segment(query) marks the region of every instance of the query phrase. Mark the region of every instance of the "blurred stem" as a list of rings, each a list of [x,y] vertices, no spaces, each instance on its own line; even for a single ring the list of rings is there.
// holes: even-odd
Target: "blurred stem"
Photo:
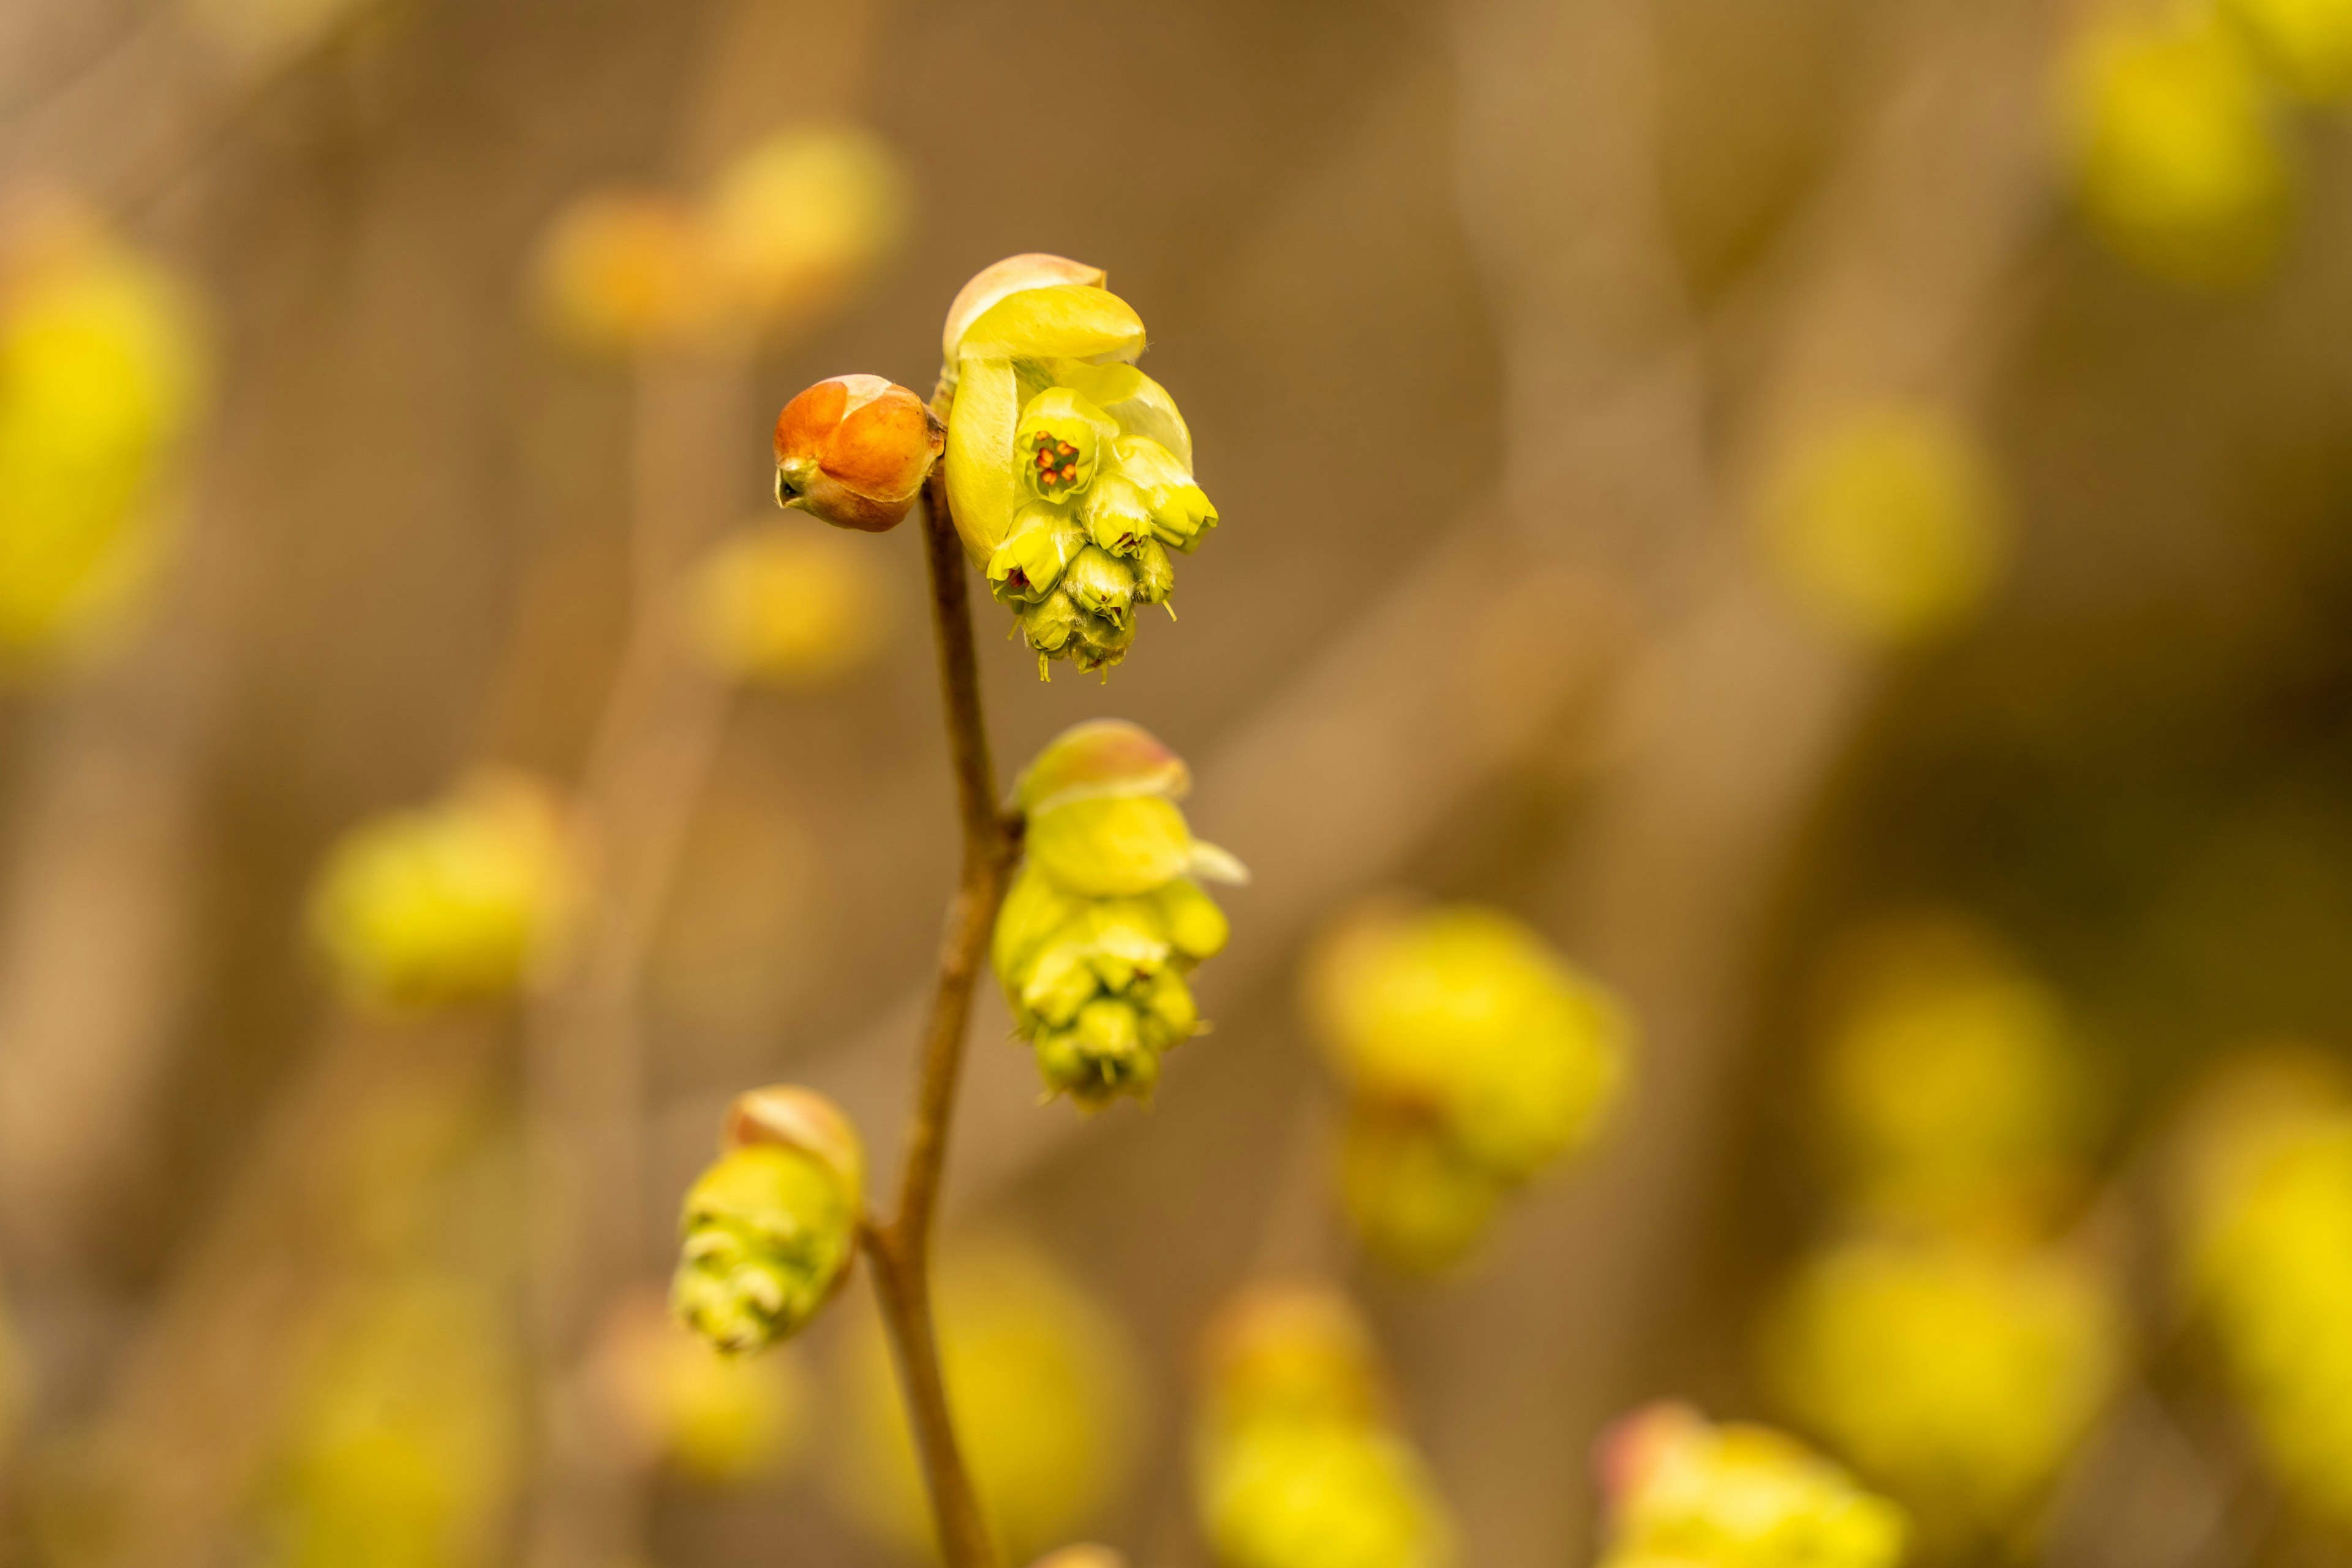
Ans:
[[[963,551],[950,514],[942,475],[935,469],[927,486],[924,522],[942,693],[963,838],[961,878],[951,905],[923,1043],[923,1051],[895,1215],[867,1226],[864,1235],[932,1505],[940,1547],[950,1568],[996,1568],[997,1558],[955,1433],[939,1357],[929,1278],[931,1240],[973,992],[1017,848],[1016,826],[1001,816],[982,707]]]

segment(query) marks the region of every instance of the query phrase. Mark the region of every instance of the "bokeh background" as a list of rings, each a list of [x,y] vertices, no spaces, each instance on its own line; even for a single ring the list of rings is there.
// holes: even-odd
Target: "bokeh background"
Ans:
[[[1910,1507],[1923,1561],[2182,1568],[2340,1562],[2352,1537],[2352,1165],[2337,1074],[2352,1026],[2352,14],[2336,0],[9,0],[0,15],[0,1554],[39,1564],[858,1565],[923,1560],[921,1526],[890,1467],[863,1282],[801,1343],[730,1373],[661,1325],[676,1208],[736,1089],[790,1078],[836,1095],[887,1163],[957,850],[916,531],[839,537],[769,507],[774,412],[818,376],[873,371],[929,393],[946,301],[978,267],[1022,249],[1083,258],[1141,312],[1223,519],[1120,668],[1044,682],[992,605],[975,605],[1000,771],[1083,718],[1131,717],[1192,763],[1192,824],[1255,870],[1198,992],[1216,1030],[1178,1054],[1149,1110],[1049,1105],[985,995],[950,1178],[948,1331],[969,1335],[965,1420],[1019,1553],[1100,1538],[1150,1568],[1213,1562],[1193,1495],[1200,1332],[1222,1300],[1267,1274],[1337,1279],[1364,1309],[1465,1563],[1528,1568],[1596,1555],[1595,1436],[1654,1397],[1782,1423]],[[1337,1089],[1300,977],[1318,933],[1370,896],[1500,908],[1619,1001],[1636,1037],[1622,1094],[1583,1149],[1515,1194],[1467,1259],[1426,1278],[1364,1257],[1332,1202]],[[321,910],[355,828],[449,800],[499,803],[532,957],[401,996]]]

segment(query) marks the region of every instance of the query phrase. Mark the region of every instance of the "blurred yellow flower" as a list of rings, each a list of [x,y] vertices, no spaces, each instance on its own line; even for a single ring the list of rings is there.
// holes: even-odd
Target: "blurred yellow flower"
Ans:
[[[574,200],[555,216],[540,244],[531,281],[532,301],[542,321],[556,337],[583,351],[614,353],[677,347],[708,340],[722,321],[724,301],[718,289],[709,236],[698,214],[688,205],[656,191],[599,191]]]
[[[1839,635],[1874,646],[1907,645],[1941,634],[1972,616],[1994,584],[2009,551],[2009,527],[1997,479],[1978,438],[1948,412],[1931,406],[1884,403],[1851,407],[1801,432],[1784,454],[1761,499],[1762,538],[1772,569],[1803,611]]]
[[[164,507],[176,458],[204,396],[205,363],[194,309],[184,288],[157,265],[118,242],[89,212],[58,199],[21,208],[0,235],[0,669],[36,668],[84,648],[115,624],[142,589],[164,543]]]
[[[2070,1252],[1946,1241],[1863,1238],[1832,1247],[1802,1266],[1768,1322],[1763,1350],[1765,1379],[1785,1409],[1869,1478],[1902,1497],[1930,1524],[1988,1528],[2011,1524],[2053,1480],[2103,1409],[2122,1363],[2126,1329],[2108,1281],[2099,1269]]]
[[[1368,1238],[1400,1263],[1435,1265],[1459,1255],[1481,1229],[1487,1188],[1499,1194],[1591,1138],[1617,1094],[1631,1048],[1631,1026],[1612,997],[1555,953],[1534,931],[1498,911],[1469,906],[1415,909],[1382,906],[1361,910],[1328,931],[1307,961],[1305,1008],[1328,1058],[1359,1107],[1341,1168],[1343,1195]]]
[[[822,687],[869,661],[884,646],[894,626],[893,605],[869,553],[836,531],[807,521],[761,522],[742,528],[713,548],[698,569],[692,590],[690,626],[698,647],[714,669],[736,679],[788,688]]]
[[[976,1488],[1006,1557],[1023,1562],[1081,1531],[1125,1487],[1135,1458],[1140,1395],[1135,1352],[1122,1327],[1076,1280],[1034,1247],[1003,1237],[948,1248],[935,1280],[943,1371]],[[840,1431],[831,1451],[836,1492],[850,1516],[880,1540],[914,1555],[931,1551],[930,1518],[887,1347],[871,1314],[865,1314],[840,1352]]]
[[[659,1461],[706,1485],[731,1485],[774,1477],[789,1469],[805,1449],[810,1428],[812,1390],[797,1346],[783,1346],[758,1357],[727,1356],[676,1321],[659,1294],[649,1293],[623,1300],[604,1322],[594,1352],[592,1373],[602,1405],[616,1418],[624,1442],[639,1460]]]
[[[507,1337],[510,1317],[481,1281],[419,1273],[376,1282],[356,1301],[301,1383],[265,1508],[266,1561],[277,1568],[463,1568],[493,1561],[503,1544],[498,1526],[519,1477],[521,1415],[519,1368]]]
[[[849,126],[814,126],[777,132],[740,154],[719,173],[708,199],[706,218],[718,278],[736,306],[761,328],[789,331],[835,305],[896,249],[907,228],[911,203],[907,175],[894,150],[869,131]]]
[[[1882,1216],[1966,1226],[2018,1218],[2046,1219],[2049,1203],[2067,1194],[2087,1138],[2091,1111],[2086,1069],[2060,999],[1990,935],[1960,917],[1929,914],[1885,921],[1847,941],[1833,976],[1832,1014],[1822,1067],[1822,1092],[1830,1131],[1860,1207]]]
[[[2279,248],[2292,203],[2294,183],[2273,110],[2246,46],[2214,16],[2190,12],[2166,16],[2113,15],[2084,32],[2073,47],[2062,84],[2065,121],[2081,200],[2094,224],[2122,257],[2158,277],[2190,285],[2224,286],[2246,281],[2264,271]]]
[[[1892,1568],[1902,1558],[1907,1529],[1900,1510],[1859,1488],[1843,1472],[1779,1432],[1748,1424],[1715,1426],[1682,1405],[1647,1406],[1619,1422],[1603,1438],[1599,1454],[1606,1516],[1603,1568]]]
[[[2179,1191],[2184,1279],[2273,1468],[2299,1501],[2340,1523],[2352,1524],[2352,1104],[2344,1098],[2340,1075],[2305,1059],[2267,1055],[2246,1059],[2230,1077],[2209,1086],[2191,1113]]]
[[[1196,1489],[1203,1529],[1224,1568],[1440,1568],[1454,1559],[1453,1527],[1416,1453],[1393,1426],[1371,1336],[1349,1301],[1328,1289],[1303,1282],[1265,1282],[1241,1292],[1213,1320],[1205,1337],[1201,1417],[1195,1445]]]
[[[331,850],[314,884],[310,925],[346,995],[358,1005],[396,1011],[425,1010],[495,999],[514,993],[530,978],[563,936],[578,891],[577,850],[556,804],[544,789],[515,774],[485,772],[471,778],[438,803],[379,817],[351,831]]]
[[[2323,102],[2340,100],[2352,94],[2352,5],[2344,0],[2223,0],[2224,8],[2252,39],[2261,62],[2294,93],[2305,100]]]

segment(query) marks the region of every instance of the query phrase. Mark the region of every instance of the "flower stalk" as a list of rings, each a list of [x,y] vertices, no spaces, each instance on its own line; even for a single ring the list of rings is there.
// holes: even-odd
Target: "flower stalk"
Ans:
[[[998,1568],[998,1559],[955,1431],[941,1373],[931,1302],[931,1242],[974,988],[986,963],[993,926],[1017,853],[1019,822],[1002,816],[982,707],[964,551],[950,511],[943,473],[935,467],[925,489],[924,528],[942,696],[962,832],[962,872],[949,914],[919,1070],[915,1102],[893,1214],[867,1221],[861,1237],[873,1268],[877,1299],[900,1376],[944,1558],[950,1568]]]

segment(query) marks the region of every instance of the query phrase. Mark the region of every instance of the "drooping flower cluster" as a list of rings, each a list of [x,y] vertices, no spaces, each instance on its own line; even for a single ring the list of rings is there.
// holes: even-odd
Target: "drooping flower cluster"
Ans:
[[[102,637],[138,597],[162,552],[174,464],[203,399],[204,359],[193,307],[175,279],[110,233],[95,216],[61,202],[25,205],[0,218],[0,674],[44,668]]]
[[[950,1245],[941,1257],[936,1283],[940,1364],[982,1510],[1006,1561],[1021,1563],[1088,1529],[1125,1489],[1138,1458],[1140,1392],[1137,1352],[1124,1326],[1086,1286],[1049,1254],[1015,1237],[1001,1235]],[[847,1517],[911,1560],[932,1549],[932,1531],[923,1480],[885,1337],[871,1319],[858,1321],[840,1359],[831,1482]]]
[[[1196,1444],[1197,1493],[1204,1531],[1225,1568],[1439,1568],[1454,1560],[1454,1531],[1421,1461],[1394,1424],[1370,1335],[1350,1303],[1327,1288],[1284,1282],[1253,1287],[1228,1304],[1210,1328],[1205,1349],[1203,1406]]]
[[[720,1156],[688,1191],[681,1218],[681,1251],[672,1288],[673,1309],[686,1323],[730,1355],[758,1351],[799,1332],[840,1286],[855,1256],[863,1198],[864,1149],[853,1125],[828,1099],[806,1089],[780,1085],[738,1096],[723,1125]]]
[[[1598,1456],[1606,1512],[1602,1568],[1892,1568],[1903,1556],[1907,1529],[1900,1510],[1858,1487],[1845,1473],[1779,1432],[1750,1425],[1714,1426],[1685,1405],[1653,1405],[1622,1419],[1604,1437]]]
[[[1229,931],[1226,918],[1194,879],[1240,880],[1242,868],[1223,850],[1193,838],[1176,803],[1190,786],[1186,764],[1140,728],[1120,721],[1097,721],[1073,727],[1043,751],[1017,784],[1014,800],[1025,821],[1025,859],[1000,910],[992,944],[992,960],[1021,1037],[1032,1044],[1047,1088],[1092,1109],[1123,1095],[1148,1097],[1159,1079],[1160,1056],[1197,1032],[1201,1022],[1184,975],[1223,948]]]
[[[578,899],[580,877],[578,848],[556,803],[543,788],[516,774],[486,772],[468,780],[440,803],[377,818],[352,830],[333,848],[320,874],[310,907],[311,926],[347,997],[362,1005],[403,1013],[460,1005],[509,996],[535,975],[562,942]]]
[[[1103,271],[1056,257],[1030,255],[1007,258],[971,279],[951,306],[943,338],[944,373],[936,404],[947,417],[946,479],[958,530],[997,600],[1013,610],[1044,674],[1050,659],[1067,658],[1089,672],[1118,663],[1133,641],[1138,608],[1167,603],[1174,588],[1171,552],[1190,552],[1218,515],[1193,478],[1192,436],[1167,391],[1131,366],[1144,346],[1144,325],[1127,303],[1106,289]]]
[[[1947,1544],[2020,1529],[2101,1415],[2126,1359],[2126,1324],[2109,1268],[2063,1233],[2088,1186],[2084,1151],[2094,1122],[2088,1068],[2060,998],[1989,931],[1958,915],[1926,912],[1882,921],[1846,940],[1830,967],[1820,1086],[1836,1184],[1834,1232],[1797,1265],[1769,1314],[1761,1342],[1763,1382],[1780,1407],[1867,1479],[1904,1499],[1927,1535]]]
[[[1374,908],[1346,921],[1327,936],[1308,968],[1307,1010],[1351,1100],[1341,1160],[1341,1195],[1357,1230],[1376,1252],[1398,1267],[1431,1271],[1460,1259],[1486,1230],[1502,1198],[1592,1135],[1614,1098],[1626,1067],[1631,1030],[1616,1004],[1521,923],[1495,910],[1464,906],[1421,910]]]
[[[2175,1179],[2182,1283],[2220,1354],[2233,1393],[2249,1415],[2268,1463],[2299,1502],[2331,1521],[2352,1525],[2352,1101],[2339,1068],[2315,1055],[2280,1053],[2244,1058],[2225,1079],[2209,1086],[2185,1131]]]

